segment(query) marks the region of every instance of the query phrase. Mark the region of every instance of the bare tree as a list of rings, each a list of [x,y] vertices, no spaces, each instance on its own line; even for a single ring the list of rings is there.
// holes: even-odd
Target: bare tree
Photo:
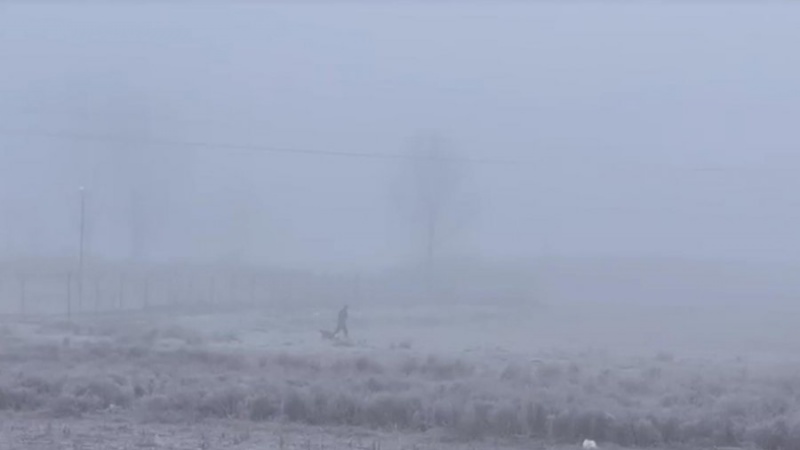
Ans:
[[[114,147],[108,150],[110,154],[110,168],[112,188],[120,206],[127,230],[129,259],[133,262],[140,263],[150,258],[156,239],[162,232],[169,209],[170,191],[176,175],[175,152],[167,148],[156,148],[149,142],[153,120],[152,116],[153,108],[144,95],[137,95],[135,90],[130,92],[122,90],[121,98],[112,103],[112,108],[108,113],[108,134],[115,138]]]
[[[463,179],[463,166],[457,155],[442,136],[434,132],[425,132],[414,137],[409,154],[412,166],[413,204],[418,223],[422,225],[422,231],[426,269],[429,274],[434,270],[435,263],[447,234],[454,230],[454,222],[459,219],[455,211],[458,201],[458,188]]]
[[[124,202],[127,206],[127,221],[129,237],[129,256],[132,261],[139,262],[147,258],[148,248],[152,232],[152,212],[149,211],[153,201],[152,190],[158,188],[153,181],[155,158],[154,150],[146,145],[148,130],[148,122],[147,111],[143,105],[135,103],[129,103],[124,105],[118,105],[122,110],[122,115],[119,119],[118,129],[124,142],[120,143],[117,148],[118,156],[116,161],[120,176],[119,180],[122,184]]]

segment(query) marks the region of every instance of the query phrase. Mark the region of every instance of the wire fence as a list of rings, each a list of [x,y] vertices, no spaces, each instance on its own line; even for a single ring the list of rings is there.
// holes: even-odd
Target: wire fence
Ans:
[[[246,270],[221,272],[195,271],[121,270],[85,271],[81,277],[79,271],[5,270],[0,272],[0,314],[8,317],[57,316],[69,317],[86,314],[169,309],[183,310],[202,308],[219,309],[273,305],[293,305],[317,301],[347,301],[357,297],[360,286],[354,279],[324,279],[307,275],[290,275]]]
[[[533,304],[540,301],[543,292],[538,269],[510,273],[499,268],[476,271],[451,270],[445,267],[432,271],[424,268],[374,273],[322,273],[311,271],[247,267],[172,265],[145,265],[132,267],[124,264],[89,264],[82,273],[74,265],[29,261],[25,263],[0,264],[0,316],[10,319],[44,317],[70,317],[101,314],[122,314],[145,311],[174,314],[236,311],[261,309],[278,312],[305,308],[378,305],[483,304]]]

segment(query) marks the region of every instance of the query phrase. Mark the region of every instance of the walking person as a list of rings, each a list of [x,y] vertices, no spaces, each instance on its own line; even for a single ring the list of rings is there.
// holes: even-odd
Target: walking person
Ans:
[[[339,311],[338,316],[337,327],[333,334],[334,338],[341,330],[345,337],[349,339],[349,335],[347,326],[348,312],[348,305],[346,305]]]

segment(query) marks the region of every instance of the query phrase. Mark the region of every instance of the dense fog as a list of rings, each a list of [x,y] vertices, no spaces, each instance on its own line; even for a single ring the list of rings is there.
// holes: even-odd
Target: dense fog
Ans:
[[[87,261],[229,263],[332,270],[370,270],[440,261],[520,266],[553,262],[536,276],[569,282],[571,276],[602,280],[597,286],[629,285],[639,269],[707,293],[731,283],[730,273],[751,274],[744,296],[783,295],[795,289],[788,271],[771,264],[795,265],[800,244],[793,236],[800,223],[795,182],[800,66],[792,48],[800,38],[795,4],[584,4],[392,3],[146,3],[82,2],[64,4],[5,2],[0,7],[0,253],[5,260],[48,258],[76,260],[79,248],[81,186],[84,190],[85,249]]]
[[[798,119],[800,115],[800,6],[787,2],[686,2],[204,1],[0,1],[0,449],[418,450],[519,449],[800,449],[800,239]]]

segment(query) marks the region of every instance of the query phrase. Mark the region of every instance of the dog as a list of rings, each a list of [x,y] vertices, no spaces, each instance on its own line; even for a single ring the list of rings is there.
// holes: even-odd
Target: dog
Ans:
[[[326,330],[319,330],[322,339],[329,340],[334,340],[334,336],[335,337],[333,332]]]

